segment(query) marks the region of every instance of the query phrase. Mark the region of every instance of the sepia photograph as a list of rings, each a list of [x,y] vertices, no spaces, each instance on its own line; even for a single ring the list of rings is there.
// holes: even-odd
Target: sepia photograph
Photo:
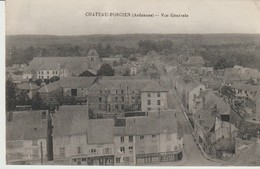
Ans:
[[[169,166],[173,167],[220,166],[260,166],[260,16],[260,1],[254,0],[100,0],[5,0],[4,5],[4,38],[3,75],[2,81],[4,87],[2,111],[3,117],[4,165],[8,167],[16,165],[59,166],[77,165],[92,166],[154,166],[158,167]]]

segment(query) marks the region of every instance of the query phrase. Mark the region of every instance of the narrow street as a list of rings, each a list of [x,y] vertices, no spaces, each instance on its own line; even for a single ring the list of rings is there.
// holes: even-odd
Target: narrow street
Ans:
[[[178,100],[177,93],[173,86],[172,80],[173,76],[174,75],[169,75],[164,71],[164,67],[163,64],[158,64],[157,62],[156,66],[157,65],[158,72],[160,75],[161,82],[166,85],[165,88],[166,86],[169,90],[168,99],[168,108],[171,109],[175,109],[177,113],[177,118],[179,122],[183,125],[184,135],[184,139],[183,137],[184,143],[184,155],[186,159],[186,162],[182,165],[187,166],[192,166],[196,165],[203,166],[215,166],[220,165],[222,164],[212,161],[211,161],[205,158],[199,148],[196,144],[197,144],[193,137],[191,128],[188,121],[186,119],[184,115],[180,106],[182,100]]]

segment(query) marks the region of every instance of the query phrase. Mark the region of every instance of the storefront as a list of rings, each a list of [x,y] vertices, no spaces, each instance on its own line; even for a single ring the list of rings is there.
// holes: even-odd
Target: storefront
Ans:
[[[142,154],[136,155],[136,164],[139,165],[143,165],[156,163],[171,162],[182,160],[183,155],[182,151],[174,151],[172,152],[159,153],[147,154]]]
[[[112,154],[111,156],[107,156],[95,157],[88,157],[87,160],[87,164],[90,165],[114,165],[114,157]]]
[[[136,155],[136,164],[138,165],[142,165],[154,163],[160,163],[160,154],[158,153],[155,153],[151,154],[142,154]]]

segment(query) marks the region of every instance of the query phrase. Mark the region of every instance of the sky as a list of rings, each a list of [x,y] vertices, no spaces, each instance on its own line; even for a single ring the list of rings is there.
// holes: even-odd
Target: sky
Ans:
[[[128,34],[143,33],[150,34],[154,33],[159,34],[166,34],[187,33],[191,34],[224,33],[241,33],[260,34],[260,1],[246,0],[36,0],[6,0],[6,35],[26,34],[49,35],[78,35],[101,34]],[[152,13],[158,15],[158,17],[95,17],[85,16],[85,12],[102,12],[145,13]],[[161,13],[170,14],[186,14],[190,17],[181,18],[173,17],[160,17]]]

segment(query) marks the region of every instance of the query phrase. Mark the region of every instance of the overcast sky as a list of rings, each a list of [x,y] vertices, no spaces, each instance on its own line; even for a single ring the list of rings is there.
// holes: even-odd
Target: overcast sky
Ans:
[[[6,34],[37,34],[60,35],[76,35],[99,34],[122,34],[145,33],[163,33],[165,34],[180,33],[260,33],[260,1],[242,0],[6,0]],[[171,17],[167,18],[158,17],[150,18],[116,17],[86,17],[85,12],[118,12],[141,13],[150,13],[159,14],[164,13],[189,14],[189,18],[175,18]]]

